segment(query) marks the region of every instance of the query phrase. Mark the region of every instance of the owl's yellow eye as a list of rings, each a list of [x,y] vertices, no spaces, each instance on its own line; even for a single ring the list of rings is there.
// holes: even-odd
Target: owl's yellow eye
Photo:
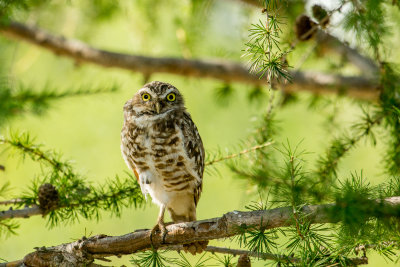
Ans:
[[[145,101],[149,101],[151,98],[150,94],[146,93],[145,92],[142,96],[142,100]]]
[[[176,97],[174,93],[169,93],[166,98],[167,100],[171,102],[175,101]]]

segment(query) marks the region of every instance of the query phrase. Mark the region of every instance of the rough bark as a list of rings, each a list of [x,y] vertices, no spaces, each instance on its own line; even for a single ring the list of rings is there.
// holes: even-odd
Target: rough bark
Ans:
[[[266,229],[288,226],[292,224],[293,211],[292,207],[285,207],[267,210],[246,212],[237,211],[229,212],[221,217],[198,221],[184,223],[180,223],[167,226],[168,233],[165,239],[166,243],[162,243],[162,237],[158,235],[153,238],[153,244],[158,248],[166,248],[196,241],[209,240],[227,238],[238,234],[239,227],[262,227]],[[41,248],[36,251],[31,253],[24,257],[23,263],[28,266],[39,263],[43,266],[83,266],[91,264],[97,258],[102,258],[113,255],[117,256],[131,254],[140,251],[151,249],[150,234],[151,230],[141,230],[120,236],[111,236],[101,235],[83,239],[73,242],[47,248]],[[335,207],[335,204],[325,204],[321,205],[312,205],[302,207],[302,213],[313,223],[336,223],[340,221],[339,216],[332,216],[332,211]],[[388,207],[392,207],[398,209],[400,206],[400,197],[392,197],[384,200],[383,203]]]
[[[55,36],[43,30],[33,26],[29,26],[16,22],[11,22],[6,26],[0,27],[0,32],[6,36],[17,39],[26,41],[48,50],[58,55],[68,57],[80,62],[92,63],[106,67],[113,67],[141,73],[147,77],[154,73],[167,73],[190,77],[203,78],[211,78],[220,80],[226,82],[238,82],[258,86],[266,84],[266,79],[259,79],[257,75],[248,72],[248,67],[240,63],[218,60],[191,60],[179,58],[165,57],[151,57],[113,52],[94,48],[78,40],[70,40],[60,36]],[[286,92],[308,91],[321,94],[332,93],[336,94],[341,93],[357,98],[370,100],[376,98],[378,94],[377,85],[377,81],[373,79],[360,76],[346,76],[327,74],[316,72],[291,71],[292,82],[284,85]]]
[[[0,220],[12,218],[29,218],[30,216],[39,215],[43,215],[43,211],[36,205],[34,205],[34,206],[21,209],[16,209],[10,208],[7,210],[0,211]]]

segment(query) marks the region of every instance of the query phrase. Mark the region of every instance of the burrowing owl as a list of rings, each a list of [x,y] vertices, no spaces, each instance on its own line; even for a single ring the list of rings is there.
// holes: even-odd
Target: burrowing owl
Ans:
[[[167,83],[155,81],[143,86],[124,106],[124,123],[121,134],[121,148],[124,159],[129,168],[133,171],[140,184],[142,192],[145,196],[150,193],[153,202],[160,206],[160,211],[157,224],[151,233],[158,227],[165,238],[166,231],[164,221],[165,208],[169,211],[174,222],[184,222],[196,220],[196,206],[199,200],[202,189],[202,180],[204,168],[204,151],[203,144],[197,129],[185,107],[183,98],[177,88]],[[194,254],[203,250],[208,242],[200,242],[192,244],[188,244],[185,248]]]

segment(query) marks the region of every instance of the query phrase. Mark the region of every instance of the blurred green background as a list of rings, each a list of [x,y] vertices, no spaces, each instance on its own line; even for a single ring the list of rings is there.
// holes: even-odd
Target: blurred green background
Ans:
[[[47,6],[15,14],[15,20],[36,23],[51,32],[78,39],[96,47],[113,51],[152,56],[172,56],[190,58],[219,58],[237,61],[245,61],[241,57],[250,24],[260,18],[260,11],[235,1],[126,1],[118,1],[119,9],[113,9],[114,1],[99,1],[99,10],[93,10],[93,3],[82,1],[51,1]],[[123,121],[122,106],[144,83],[143,75],[119,69],[109,69],[87,64],[77,65],[70,59],[56,56],[47,51],[23,42],[8,39],[0,35],[0,58],[2,73],[17,84],[23,84],[39,90],[45,86],[59,90],[82,87],[105,87],[117,84],[120,90],[114,93],[68,98],[54,103],[51,109],[42,116],[26,115],[10,121],[0,129],[0,134],[6,134],[9,129],[26,131],[37,137],[37,142],[45,144],[46,148],[55,149],[63,154],[65,159],[72,160],[77,170],[96,183],[128,170],[121,156],[120,147],[120,131]],[[252,87],[240,84],[232,84],[234,91],[227,104],[221,105],[215,91],[224,84],[216,80],[194,79],[171,75],[155,74],[149,79],[164,81],[175,85],[185,96],[187,107],[200,132],[207,152],[211,154],[221,151],[225,154],[238,151],[242,142],[247,140],[257,125],[257,118],[265,112],[271,92],[267,88],[263,88],[265,96],[261,101],[249,101],[248,94]],[[10,261],[20,259],[36,247],[56,245],[94,234],[120,235],[142,228],[151,228],[156,222],[158,207],[148,201],[143,209],[125,209],[121,218],[115,218],[104,212],[99,222],[83,220],[73,225],[63,225],[50,229],[46,225],[46,219],[38,216],[19,220],[21,226],[17,231],[18,235],[8,237],[0,242],[0,258]],[[335,105],[325,104],[337,99],[336,95],[325,98],[323,104],[309,109],[310,95],[302,93],[298,102],[276,110],[280,128],[276,143],[288,141],[294,145],[301,143],[300,147],[310,152],[305,159],[310,167],[314,166],[313,159],[326,148],[329,139],[361,114],[359,104],[350,99],[340,98]],[[215,165],[218,171],[205,171],[203,193],[198,206],[198,219],[217,217],[232,210],[244,210],[245,205],[258,198],[257,189],[243,180],[238,179],[222,164]],[[363,142],[339,165],[340,177],[347,178],[351,171],[362,171],[373,185],[383,181],[381,162],[382,147],[373,148]],[[6,172],[0,172],[0,185],[10,181],[12,188],[9,197],[17,196],[40,171],[39,166],[29,160],[23,161],[16,157],[9,157],[6,150],[0,156],[0,163],[6,167]],[[312,56],[304,67],[329,70],[329,66]],[[376,256],[370,256],[370,266],[396,266]],[[301,45],[289,58],[294,63],[308,47]],[[112,257],[114,265],[129,265],[129,256],[120,258]],[[236,243],[222,240],[210,242],[231,247],[237,247]],[[338,58],[332,57],[327,61],[333,65],[338,63]],[[265,262],[254,262],[254,266],[263,266]],[[328,121],[329,116],[333,117],[334,123]]]

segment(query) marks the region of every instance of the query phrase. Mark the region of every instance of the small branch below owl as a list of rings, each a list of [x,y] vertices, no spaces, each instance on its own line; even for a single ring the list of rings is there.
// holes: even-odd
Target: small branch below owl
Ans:
[[[231,237],[239,234],[239,229],[244,226],[248,229],[257,228],[261,228],[265,230],[276,228],[289,226],[293,224],[293,207],[283,207],[266,210],[259,210],[246,212],[236,211],[230,212],[225,214],[221,217],[191,222],[174,224],[167,226],[168,233],[165,238],[165,243],[162,243],[162,237],[159,235],[153,236],[152,240],[155,247],[161,249],[175,248],[181,245],[198,241],[211,240]],[[24,257],[23,262],[26,266],[32,266],[34,262],[41,262],[51,266],[58,265],[69,264],[75,266],[84,266],[92,264],[95,259],[104,259],[104,257],[126,255],[146,250],[152,249],[152,244],[149,237],[151,230],[139,230],[120,236],[112,236],[100,235],[87,238],[85,237],[77,241],[47,248],[42,247]],[[343,204],[324,204],[320,205],[315,205],[303,206],[299,211],[311,224],[332,223],[338,223],[342,218],[337,215],[337,210],[341,208]],[[380,210],[379,216],[387,217],[394,216],[398,216],[400,207],[400,196],[383,199],[371,200],[370,206],[375,204]],[[354,258],[356,264],[363,264],[367,262],[367,258]],[[209,247],[216,252],[221,252],[228,249],[224,249]],[[230,251],[234,254],[241,254],[237,251]]]
[[[69,57],[79,62],[91,63],[105,67],[112,67],[124,69],[149,75],[153,73],[167,73],[189,77],[202,78],[211,78],[228,82],[236,82],[260,86],[266,84],[266,78],[261,79],[255,74],[249,73],[249,67],[240,63],[218,60],[191,60],[171,57],[159,58],[118,53],[94,48],[80,41],[67,39],[61,36],[56,36],[37,27],[29,26],[16,22],[11,22],[6,26],[1,26],[0,32],[6,36],[17,39],[29,42],[40,47],[48,50],[58,55]],[[347,76],[327,74],[318,72],[304,71],[291,71],[292,82],[285,84],[285,92],[291,92],[306,91],[319,94],[346,94],[353,97],[367,100],[376,99],[379,93],[377,89],[377,80],[362,76]]]
[[[243,255],[248,255],[248,256],[257,258],[265,260],[278,260],[286,262],[298,262],[301,260],[300,259],[293,257],[288,256],[269,253],[260,253],[253,251],[251,251],[235,249],[220,247],[211,246],[207,246],[207,248],[203,251],[214,253],[229,254],[234,256]],[[172,246],[165,248],[168,250],[175,250],[179,251],[183,250],[183,246]]]

